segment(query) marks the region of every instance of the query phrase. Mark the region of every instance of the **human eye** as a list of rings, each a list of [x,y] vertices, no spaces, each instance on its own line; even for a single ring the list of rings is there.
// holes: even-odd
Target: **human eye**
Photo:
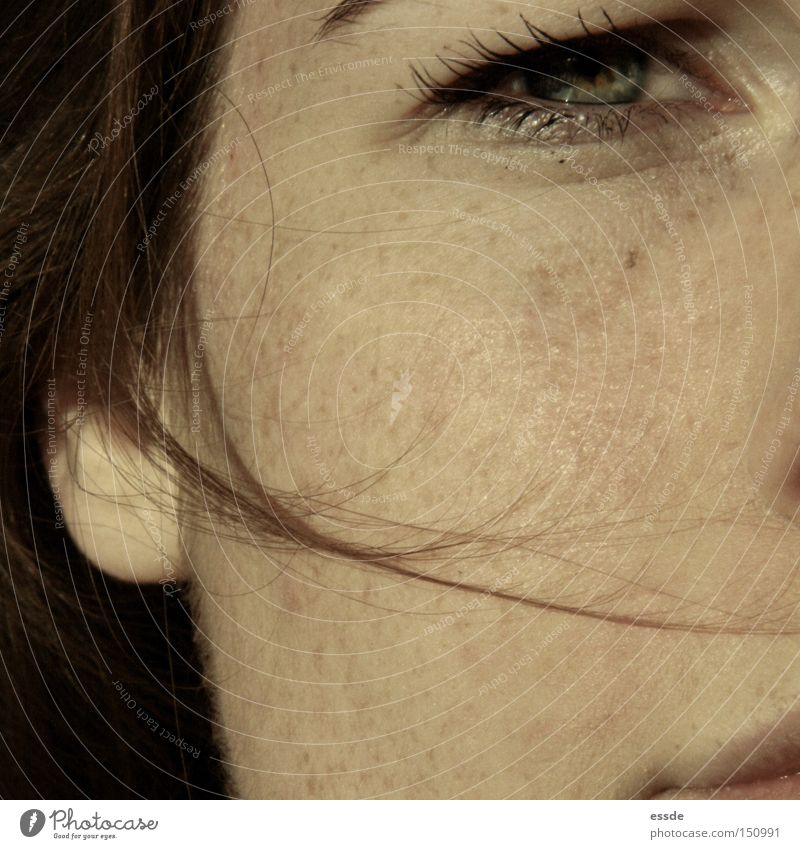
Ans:
[[[413,68],[416,92],[429,116],[490,127],[518,142],[533,141],[543,144],[595,142],[624,137],[631,129],[648,133],[668,121],[677,122],[686,110],[698,115],[747,110],[744,102],[704,54],[697,43],[715,37],[696,23],[649,24],[620,31],[606,15],[606,26],[592,29],[579,17],[583,36],[558,40],[521,17],[526,35],[520,38],[497,32],[494,39],[503,47],[487,45],[487,39],[473,34],[463,42],[459,55],[437,56],[438,69],[432,70],[422,65]]]

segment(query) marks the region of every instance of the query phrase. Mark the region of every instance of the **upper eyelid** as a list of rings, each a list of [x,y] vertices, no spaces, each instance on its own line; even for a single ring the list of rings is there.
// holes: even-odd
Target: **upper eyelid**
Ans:
[[[645,51],[650,61],[662,70],[683,71],[715,95],[719,104],[734,104],[749,109],[749,99],[731,79],[707,58],[703,45],[716,44],[725,31],[712,21],[685,16],[660,20],[650,19],[620,26],[612,23],[613,29],[596,29],[588,37],[585,32],[558,39],[540,30],[535,48],[518,42],[523,36],[495,31],[493,35],[481,31],[479,37],[470,29],[468,39],[462,39],[459,44],[468,48],[471,52],[429,57],[447,71],[447,77],[427,60],[411,64],[414,87],[408,92],[430,106],[436,103],[435,95],[452,96],[472,90],[472,100],[481,96],[480,84],[487,84],[483,92],[488,93],[489,87],[503,81],[505,75],[499,72],[492,77],[491,66],[511,65],[521,54],[533,55],[548,44],[569,49],[570,45],[601,40],[619,39],[622,44]],[[486,47],[493,38],[514,50],[506,52],[499,47]],[[513,67],[507,67],[506,75],[514,71]],[[469,83],[480,83],[470,89]]]
[[[616,28],[612,31],[559,40],[542,33],[547,38],[537,39],[537,46],[523,49],[512,41],[505,33],[497,32],[497,36],[517,52],[504,53],[488,48],[480,38],[471,33],[471,40],[461,40],[461,44],[471,48],[478,58],[459,55],[445,57],[437,53],[436,59],[454,75],[453,79],[445,83],[435,78],[430,70],[424,67],[412,67],[412,75],[418,87],[423,90],[449,91],[480,95],[480,88],[471,89],[465,82],[491,80],[496,83],[512,73],[525,67],[513,63],[520,57],[535,57],[551,49],[561,49],[579,54],[578,45],[607,42],[613,39],[620,39],[620,45],[644,51],[649,60],[658,62],[666,67],[670,62],[675,65],[688,58],[689,53],[656,41],[651,32],[652,27],[632,27],[628,30],[620,30]],[[625,32],[636,37],[626,37]]]

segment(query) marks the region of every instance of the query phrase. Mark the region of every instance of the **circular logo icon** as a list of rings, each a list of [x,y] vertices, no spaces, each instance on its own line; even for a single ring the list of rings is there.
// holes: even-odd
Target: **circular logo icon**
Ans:
[[[20,818],[20,829],[22,834],[26,836],[31,837],[38,835],[45,825],[45,815],[41,810],[35,809],[30,809],[22,814]]]

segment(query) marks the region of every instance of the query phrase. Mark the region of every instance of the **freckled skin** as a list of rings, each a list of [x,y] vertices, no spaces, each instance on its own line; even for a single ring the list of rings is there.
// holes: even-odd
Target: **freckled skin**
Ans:
[[[582,144],[571,161],[528,142],[507,146],[463,120],[404,122],[414,104],[406,56],[430,57],[456,43],[467,27],[512,30],[517,19],[505,5],[448,2],[410,11],[398,4],[374,12],[369,33],[312,45],[314,17],[285,1],[249,6],[239,14],[225,90],[255,133],[251,139],[231,111],[213,143],[248,139],[209,171],[196,308],[200,315],[219,294],[220,318],[204,358],[210,381],[222,389],[227,442],[259,488],[306,496],[311,526],[335,540],[407,556],[373,565],[306,549],[279,550],[241,535],[186,528],[199,624],[235,793],[252,797],[645,797],[687,783],[741,728],[767,724],[796,698],[799,603],[794,559],[800,540],[791,516],[800,495],[794,453],[800,443],[797,404],[759,487],[752,482],[778,427],[800,351],[795,195],[800,173],[795,155],[796,71],[720,2],[707,4],[735,40],[747,38],[753,63],[768,62],[785,86],[772,96],[752,75],[743,79],[758,114],[725,114],[729,134],[707,112],[630,128],[623,143]],[[248,95],[303,71],[382,58],[385,63],[340,70],[251,101]],[[800,48],[800,30],[788,11],[755,10],[794,56]],[[527,171],[488,164],[474,150],[515,155]],[[202,455],[225,470],[224,446],[209,437]],[[398,145],[444,145],[445,153],[403,154]],[[743,138],[751,163],[745,171],[730,145]],[[754,621],[782,636],[740,634]],[[264,287],[274,219],[275,241],[268,287]],[[770,509],[788,470],[781,511]],[[474,152],[447,152],[453,142]]]

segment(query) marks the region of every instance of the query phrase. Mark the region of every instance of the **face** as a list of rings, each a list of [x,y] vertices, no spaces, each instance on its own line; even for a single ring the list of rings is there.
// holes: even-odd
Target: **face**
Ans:
[[[239,3],[208,161],[203,164],[202,258],[194,292],[202,388],[185,444],[257,500],[276,495],[327,545],[258,536],[246,526],[184,527],[202,640],[233,792],[247,797],[406,797],[639,798],[761,777],[763,758],[786,759],[800,677],[797,554],[800,347],[798,134],[800,3],[646,0],[583,6],[480,0],[386,0],[319,31],[327,2]]]

